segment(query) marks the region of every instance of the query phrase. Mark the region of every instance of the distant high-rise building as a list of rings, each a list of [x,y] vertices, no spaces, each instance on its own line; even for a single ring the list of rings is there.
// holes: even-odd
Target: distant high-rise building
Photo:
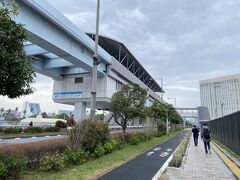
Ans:
[[[33,115],[37,115],[41,113],[40,104],[38,103],[32,103],[27,101],[23,103],[22,112],[22,117],[28,117]]]
[[[235,74],[237,75],[233,75],[221,77],[205,80],[200,81],[200,91],[201,105],[204,106],[208,107],[210,113],[211,119],[213,119],[227,115],[237,111],[240,110],[240,74]]]

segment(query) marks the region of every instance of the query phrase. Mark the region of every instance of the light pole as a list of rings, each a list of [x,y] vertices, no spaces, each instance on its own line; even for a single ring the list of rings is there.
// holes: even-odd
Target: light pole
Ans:
[[[168,111],[170,110],[166,109],[165,108],[166,114],[166,126],[167,136],[169,134],[169,130],[168,121]]]
[[[99,31],[99,16],[100,4],[100,0],[97,0],[97,4],[96,21],[96,25],[95,42],[95,46],[93,58],[93,64],[92,75],[91,92],[91,96],[90,109],[91,107],[90,114],[90,119],[94,119],[95,117],[96,102],[97,80],[97,71],[98,65],[100,62],[100,60],[98,56],[98,49]]]
[[[174,106],[176,110],[176,98],[166,98],[169,99],[174,99]]]

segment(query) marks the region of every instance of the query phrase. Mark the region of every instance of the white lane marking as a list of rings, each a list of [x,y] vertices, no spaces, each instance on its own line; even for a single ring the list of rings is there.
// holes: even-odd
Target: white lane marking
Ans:
[[[35,135],[34,137],[30,137],[33,138],[37,138]]]
[[[173,150],[170,148],[169,147],[166,151],[167,151],[169,152]]]
[[[151,151],[147,153],[147,156],[150,156],[155,153],[152,151]]]
[[[158,156],[162,157],[165,157],[169,155],[169,153],[167,152],[163,152]]]
[[[159,147],[155,148],[152,150],[157,151],[161,150],[161,147]]]
[[[13,138],[16,140],[22,139],[20,138]]]

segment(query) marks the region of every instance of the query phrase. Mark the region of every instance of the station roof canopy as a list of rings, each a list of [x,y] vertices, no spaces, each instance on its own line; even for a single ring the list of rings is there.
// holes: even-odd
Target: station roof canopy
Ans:
[[[123,65],[139,79],[148,87],[155,92],[160,92],[164,93],[163,89],[159,86],[159,85],[145,69],[140,63],[127,48],[123,43],[108,37],[104,36],[99,36],[99,45],[112,56]],[[94,40],[95,40],[95,34],[93,33],[87,33],[88,36]]]

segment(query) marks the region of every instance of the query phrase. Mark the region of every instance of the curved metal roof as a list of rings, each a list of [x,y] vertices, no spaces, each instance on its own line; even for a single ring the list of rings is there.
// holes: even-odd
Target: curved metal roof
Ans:
[[[139,62],[127,48],[123,43],[109,37],[103,36],[99,36],[99,46],[100,46],[106,51],[123,65],[139,79],[148,87],[155,92],[164,92],[163,90],[158,84],[152,77]],[[95,34],[93,33],[86,33],[89,37],[95,40]]]

